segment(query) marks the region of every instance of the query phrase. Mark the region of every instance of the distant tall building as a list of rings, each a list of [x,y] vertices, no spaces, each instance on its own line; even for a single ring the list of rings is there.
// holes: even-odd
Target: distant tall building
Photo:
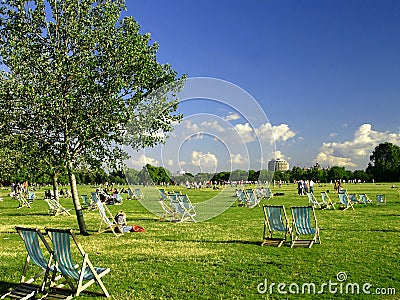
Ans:
[[[283,159],[277,158],[278,159],[273,159],[268,162],[268,170],[271,171],[288,171],[289,169],[289,164],[287,161]]]

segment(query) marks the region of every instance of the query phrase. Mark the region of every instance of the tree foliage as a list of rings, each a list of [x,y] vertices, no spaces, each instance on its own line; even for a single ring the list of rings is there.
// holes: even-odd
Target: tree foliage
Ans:
[[[31,158],[39,153],[59,172],[68,172],[70,179],[76,211],[81,210],[75,186],[74,170],[82,164],[100,166],[106,162],[113,168],[120,168],[127,155],[122,146],[127,144],[135,148],[154,145],[165,140],[167,132],[172,131],[174,122],[180,121],[181,116],[174,113],[177,108],[176,92],[181,88],[182,82],[168,64],[159,64],[156,59],[158,45],[151,42],[149,34],[140,35],[138,23],[131,17],[121,18],[121,12],[126,7],[123,0],[54,0],[50,1],[4,0],[0,7],[0,63],[7,67],[0,74],[0,129],[2,133],[17,137],[27,145],[34,144],[37,151],[29,152]]]
[[[389,142],[385,142],[378,145],[374,150],[370,158],[370,163],[369,163],[366,171],[377,181],[400,181],[400,147]]]

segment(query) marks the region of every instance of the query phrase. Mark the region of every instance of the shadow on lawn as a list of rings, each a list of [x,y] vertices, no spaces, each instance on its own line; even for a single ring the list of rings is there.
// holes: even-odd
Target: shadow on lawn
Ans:
[[[261,246],[262,242],[263,241],[256,241],[238,240],[185,240],[186,242],[201,243],[223,244],[237,244],[250,245],[254,245]],[[167,241],[170,242],[183,241],[181,240],[177,240],[167,239],[163,241]]]
[[[0,281],[0,296],[4,294],[9,292],[10,290],[16,288],[14,287],[18,286],[18,283],[12,283],[8,282]]]

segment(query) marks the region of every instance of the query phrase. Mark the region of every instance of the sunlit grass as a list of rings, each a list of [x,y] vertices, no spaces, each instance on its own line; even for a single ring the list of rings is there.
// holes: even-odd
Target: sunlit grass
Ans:
[[[94,265],[111,267],[111,272],[104,277],[104,282],[113,299],[275,299],[298,298],[332,299],[333,295],[328,292],[318,295],[279,295],[275,289],[272,295],[258,293],[257,286],[266,279],[271,283],[299,284],[312,282],[318,285],[332,281],[337,282],[336,275],[340,272],[346,272],[349,282],[370,283],[374,287],[393,287],[400,294],[400,274],[397,269],[399,264],[400,236],[400,199],[396,190],[390,188],[391,184],[350,184],[343,186],[351,193],[367,193],[373,201],[377,193],[386,193],[387,205],[356,205],[355,210],[316,210],[321,233],[322,245],[315,244],[311,249],[280,247],[261,247],[263,226],[263,214],[260,207],[250,209],[234,204],[222,214],[206,222],[177,224],[158,220],[158,217],[149,212],[135,200],[124,200],[123,206],[108,206],[114,215],[120,208],[126,212],[128,223],[140,225],[147,230],[141,233],[128,233],[118,238],[109,233],[95,234],[100,223],[98,211],[84,211],[86,225],[91,235],[87,237],[78,234],[78,238]],[[30,208],[16,209],[18,202],[6,196],[7,191],[1,191],[4,201],[0,203],[0,237],[1,241],[0,256],[0,294],[19,281],[26,252],[22,242],[14,229],[16,225],[40,227],[72,228],[79,233],[75,216],[67,217],[52,217],[47,214],[47,204],[43,201],[44,193],[42,189],[36,192],[37,198]],[[298,196],[295,184],[273,188],[274,192],[285,193],[267,201],[263,200],[262,204],[284,204],[290,217],[290,205],[307,205],[307,198]],[[188,190],[184,187],[168,187],[169,190],[178,190],[188,194],[193,203],[202,202],[218,194],[214,189]],[[330,184],[316,187],[315,195],[320,199],[319,191],[330,190],[331,199],[337,201]],[[142,188],[144,195],[158,200],[157,189]],[[88,186],[79,186],[80,194],[89,194],[95,188]],[[68,208],[73,208],[71,199],[62,198],[61,203]],[[358,295],[354,298],[374,299],[374,295]],[[339,298],[353,298],[348,295],[335,295]],[[234,188],[230,188],[228,198],[234,194]],[[94,297],[83,294],[80,298],[89,299]],[[384,299],[398,299],[392,295]]]

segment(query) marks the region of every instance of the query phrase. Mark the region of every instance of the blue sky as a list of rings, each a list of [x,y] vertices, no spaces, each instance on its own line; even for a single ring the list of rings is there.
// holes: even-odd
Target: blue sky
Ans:
[[[153,40],[159,43],[158,60],[163,63],[168,63],[180,74],[186,74],[190,77],[208,77],[222,79],[241,88],[251,95],[264,111],[266,118],[252,128],[256,132],[259,125],[268,123],[274,130],[276,149],[268,148],[264,161],[275,155],[288,159],[290,166],[311,166],[317,161],[323,166],[342,165],[349,169],[366,169],[372,149],[380,143],[387,141],[400,144],[400,8],[400,1],[357,1],[353,0],[339,1],[264,1],[258,0],[242,1],[160,1],[129,1],[127,3],[127,15],[132,15],[141,26],[141,33],[150,32]],[[223,119],[238,112],[227,109],[219,111],[215,106],[193,101],[180,107],[180,112],[188,116],[208,110],[209,114]],[[147,149],[136,156],[136,164],[147,162],[169,166],[157,154],[157,149]],[[185,155],[195,151],[210,155],[215,154],[207,141],[191,147],[186,147]],[[235,119],[233,126],[239,124],[246,125],[245,119]],[[190,169],[187,158],[182,169]],[[219,169],[227,168],[219,159]],[[171,172],[179,168],[171,162]],[[251,145],[243,141],[244,146],[251,150]],[[219,130],[221,139],[225,132]],[[247,132],[238,132],[243,137]],[[166,143],[177,143],[172,139]]]
[[[291,166],[309,167],[318,161],[322,166],[337,165],[352,169],[366,169],[372,149],[380,143],[387,141],[400,144],[400,121],[398,117],[400,105],[400,1],[235,1],[161,1],[127,1],[127,15],[131,15],[141,24],[141,33],[150,32],[153,40],[159,43],[158,60],[163,63],[169,63],[180,74],[186,74],[190,77],[209,77],[225,80],[245,90],[256,100],[265,114],[275,136],[277,156],[287,159]],[[185,115],[191,116],[207,107],[194,100],[179,109]],[[154,151],[147,150],[136,163],[145,162],[166,165]],[[212,148],[198,145],[186,149],[186,156],[192,151],[213,154]],[[227,110],[218,114],[214,106],[210,106],[208,113],[224,118],[234,112]],[[236,119],[235,124],[246,124],[245,120]],[[190,168],[187,163],[181,169]],[[172,171],[178,167],[171,164]],[[270,159],[270,154],[262,159]],[[227,168],[221,164],[220,169]]]

